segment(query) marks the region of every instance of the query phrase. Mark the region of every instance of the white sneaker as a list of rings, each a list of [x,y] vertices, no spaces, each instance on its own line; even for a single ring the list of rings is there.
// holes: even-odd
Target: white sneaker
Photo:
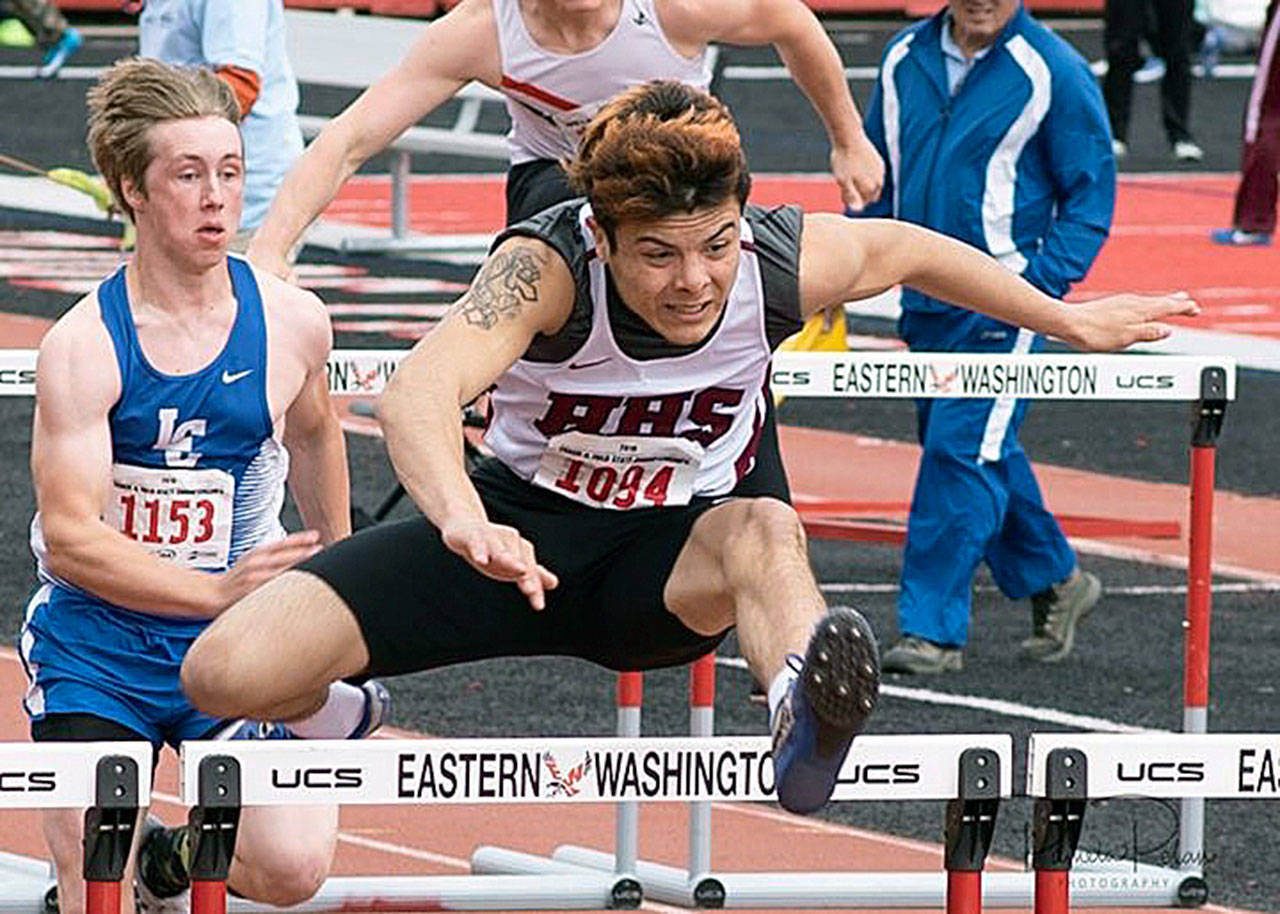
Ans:
[[[1204,151],[1198,144],[1190,140],[1181,140],[1173,143],[1173,154],[1175,159],[1179,161],[1191,161],[1198,162],[1203,160],[1204,156]]]
[[[386,722],[390,715],[392,700],[390,693],[380,680],[369,679],[360,686],[366,698],[361,720],[354,731],[348,735],[347,739],[363,739],[373,734]]]

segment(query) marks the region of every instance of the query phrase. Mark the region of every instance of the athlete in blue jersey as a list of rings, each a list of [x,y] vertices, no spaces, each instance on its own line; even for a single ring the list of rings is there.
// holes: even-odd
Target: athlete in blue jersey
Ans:
[[[30,682],[24,701],[35,740],[146,740],[159,747],[244,728],[200,713],[185,700],[178,683],[179,666],[190,644],[211,619],[260,584],[349,532],[347,470],[342,432],[328,400],[325,368],[332,337],[323,305],[314,297],[225,253],[239,222],[244,168],[235,101],[229,89],[209,71],[181,70],[153,61],[131,60],[112,67],[90,94],[89,140],[96,164],[138,229],[133,258],[71,309],[51,329],[40,348],[31,460],[38,505],[31,536],[40,578],[20,640]],[[254,809],[244,812],[230,882],[238,893],[279,906],[313,895],[330,866],[337,825],[335,808]],[[309,705],[284,708],[270,719],[297,719],[302,736],[359,736],[375,724],[374,691],[343,684]],[[65,913],[83,910],[80,812],[61,810],[45,813],[45,831],[58,868],[59,908]],[[287,536],[278,519],[287,477],[308,530]]]

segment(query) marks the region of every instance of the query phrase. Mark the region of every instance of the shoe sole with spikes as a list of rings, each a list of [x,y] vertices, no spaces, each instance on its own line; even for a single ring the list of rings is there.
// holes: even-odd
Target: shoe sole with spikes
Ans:
[[[813,812],[831,797],[852,739],[863,730],[878,700],[880,673],[878,651],[874,634],[864,617],[851,607],[835,607],[819,622],[811,637],[798,679],[789,695],[776,731],[774,756],[778,801],[784,808],[797,813]]]

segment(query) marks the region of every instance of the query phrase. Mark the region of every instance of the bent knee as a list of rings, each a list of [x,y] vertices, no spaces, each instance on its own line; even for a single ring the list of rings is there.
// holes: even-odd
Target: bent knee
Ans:
[[[323,884],[328,874],[330,862],[329,855],[318,849],[280,849],[267,854],[255,853],[252,858],[241,861],[243,865],[237,874],[236,891],[257,902],[282,907],[286,907],[302,903],[313,897]]]
[[[779,549],[805,548],[806,540],[803,525],[798,514],[792,506],[778,499],[770,497],[752,498],[745,502],[745,514],[735,536],[753,541],[769,552]]]
[[[237,657],[232,640],[220,631],[216,623],[198,637],[185,655],[180,672],[181,688],[188,699],[197,709],[211,716],[225,718],[246,716],[248,710],[242,707],[247,696],[240,694],[246,680],[236,670]]]

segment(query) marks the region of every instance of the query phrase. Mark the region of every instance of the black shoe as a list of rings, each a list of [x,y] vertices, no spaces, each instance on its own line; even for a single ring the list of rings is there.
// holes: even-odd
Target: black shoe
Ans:
[[[168,827],[149,815],[143,826],[137,857],[136,878],[139,907],[145,912],[174,910],[186,900],[180,898],[190,887],[189,867],[192,850],[191,831],[188,826]]]

